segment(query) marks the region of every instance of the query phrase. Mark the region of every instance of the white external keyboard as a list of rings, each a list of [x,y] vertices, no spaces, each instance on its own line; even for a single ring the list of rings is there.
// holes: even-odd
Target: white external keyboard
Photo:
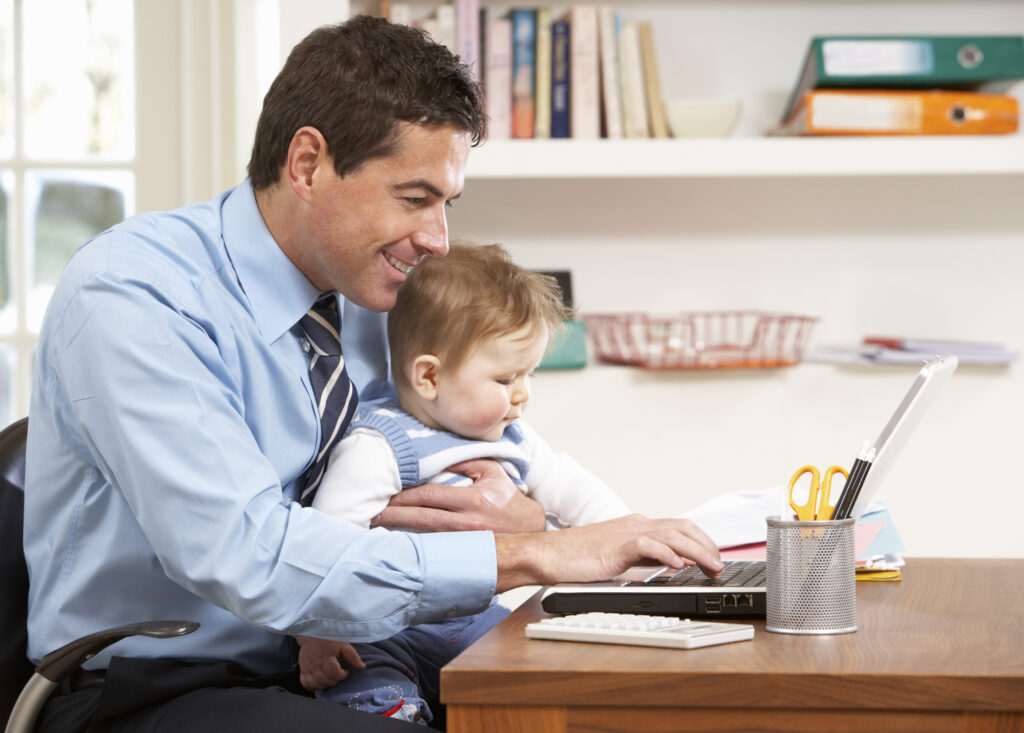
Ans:
[[[678,648],[689,649],[725,643],[753,639],[754,627],[746,624],[697,621],[672,617],[617,613],[587,613],[548,618],[526,625],[526,636],[530,638]]]

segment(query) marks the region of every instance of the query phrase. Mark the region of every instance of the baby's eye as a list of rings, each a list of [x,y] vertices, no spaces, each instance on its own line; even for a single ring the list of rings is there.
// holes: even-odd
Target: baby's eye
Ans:
[[[499,378],[494,381],[504,386],[508,386],[512,384],[515,378]]]

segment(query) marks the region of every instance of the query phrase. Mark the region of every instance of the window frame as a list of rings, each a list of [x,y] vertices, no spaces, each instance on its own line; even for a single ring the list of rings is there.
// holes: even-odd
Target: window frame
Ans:
[[[233,98],[224,99],[215,110],[200,100],[218,99],[223,85],[214,83],[204,66],[234,34],[233,24],[210,23],[244,10],[230,0],[175,0],[156,2],[134,1],[135,154],[130,158],[118,160],[40,160],[27,157],[23,140],[24,116],[22,3],[33,0],[13,0],[12,54],[14,147],[10,158],[0,159],[0,168],[11,171],[8,205],[8,258],[10,297],[14,307],[13,330],[0,331],[0,345],[13,352],[10,392],[10,420],[29,414],[33,362],[38,333],[31,323],[28,310],[32,281],[29,209],[28,172],[91,171],[101,172],[128,171],[134,178],[133,190],[126,196],[126,216],[140,211],[173,209],[184,204],[190,195],[208,198],[223,178],[211,175],[197,162],[209,152],[198,148],[194,141],[210,138],[205,132],[214,118],[233,120],[233,115],[222,112],[233,107]],[[196,171],[187,180],[184,170]],[[226,70],[234,74],[234,65]]]
[[[13,332],[0,332],[0,345],[16,352],[11,393],[11,421],[28,414],[32,380],[32,365],[38,334],[27,327],[28,270],[23,179],[25,169],[129,170],[135,175],[134,208],[126,213],[168,210],[212,197],[243,180],[263,95],[293,45],[317,25],[340,22],[351,15],[348,0],[162,0],[134,0],[136,151],[129,161],[82,162],[25,160],[20,143],[10,161],[0,161],[0,168],[10,168],[16,175],[9,220],[9,259],[11,296],[17,307],[17,326]],[[14,99],[21,100],[20,10],[23,0],[14,0]],[[16,111],[15,136],[19,135],[20,111]]]

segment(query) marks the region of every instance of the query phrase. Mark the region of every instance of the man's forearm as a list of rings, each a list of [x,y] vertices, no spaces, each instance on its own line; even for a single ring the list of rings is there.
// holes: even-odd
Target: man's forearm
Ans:
[[[542,543],[543,533],[523,533],[519,534],[495,534],[497,562],[497,577],[496,592],[500,593],[518,587],[526,585],[548,584],[555,581],[548,578],[544,570]]]

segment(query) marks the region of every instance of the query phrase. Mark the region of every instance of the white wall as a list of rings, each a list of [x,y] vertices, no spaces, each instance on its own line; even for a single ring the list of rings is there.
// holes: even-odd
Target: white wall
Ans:
[[[701,310],[755,308],[820,316],[815,343],[854,343],[867,333],[1003,341],[1021,349],[1024,324],[1024,206],[1024,179],[989,177],[977,179],[805,179],[773,181],[721,180],[599,182],[588,181],[470,182],[450,218],[452,235],[505,243],[520,263],[536,269],[570,269],[581,312]],[[580,372],[539,372],[528,417],[553,445],[572,453],[626,496],[637,511],[654,514],[677,514],[722,492],[782,485],[800,464],[849,464],[864,439],[876,437],[914,377],[914,367],[844,367],[807,363],[792,369],[655,373],[629,368],[593,364]],[[962,367],[932,408],[881,489],[910,556],[1024,556],[1017,518],[1024,515],[1024,493],[1016,470],[1017,444],[1024,436],[1024,368]]]

